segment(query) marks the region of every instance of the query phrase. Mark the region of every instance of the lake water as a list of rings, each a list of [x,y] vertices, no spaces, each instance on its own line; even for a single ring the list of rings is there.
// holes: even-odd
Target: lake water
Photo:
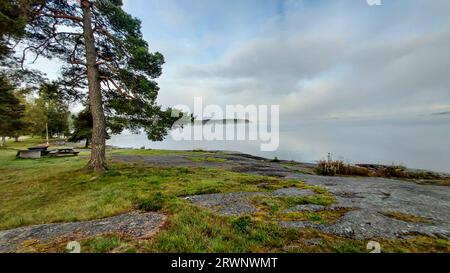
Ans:
[[[336,121],[314,122],[304,122],[293,125],[287,125],[281,126],[280,135],[280,144],[278,150],[271,152],[260,152],[260,141],[174,141],[170,135],[162,142],[150,142],[144,134],[137,135],[126,133],[113,137],[108,141],[109,145],[122,147],[162,149],[185,150],[196,149],[238,151],[268,158],[275,158],[308,162],[313,162],[321,159],[325,159],[328,153],[332,153],[333,158],[352,163],[404,164],[408,167],[438,171],[450,172],[450,116],[438,116],[434,117],[419,117],[412,119],[381,121],[356,121],[346,122]]]

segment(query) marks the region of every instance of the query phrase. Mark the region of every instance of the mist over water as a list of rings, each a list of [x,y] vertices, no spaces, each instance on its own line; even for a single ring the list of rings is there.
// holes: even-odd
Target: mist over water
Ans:
[[[148,140],[145,134],[136,135],[127,133],[112,137],[107,144],[121,147],[161,149],[188,150],[196,149],[237,151],[270,158],[278,157],[279,159],[294,160],[304,162],[313,162],[321,159],[325,159],[328,153],[332,153],[333,158],[353,163],[403,164],[411,168],[415,168],[446,172],[450,172],[450,117],[444,115],[433,117],[422,117],[411,119],[401,119],[385,121],[374,120],[370,121],[340,121],[304,122],[281,126],[279,150],[272,152],[260,152],[260,141],[174,141],[170,135],[162,142],[152,142]]]

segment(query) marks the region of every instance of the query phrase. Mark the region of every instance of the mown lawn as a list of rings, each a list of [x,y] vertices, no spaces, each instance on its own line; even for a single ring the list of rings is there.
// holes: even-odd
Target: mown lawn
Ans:
[[[185,196],[198,194],[241,191],[255,191],[259,190],[255,185],[271,179],[259,176],[235,173],[217,169],[191,168],[173,168],[151,167],[135,164],[111,164],[111,169],[101,174],[86,172],[82,170],[88,159],[84,157],[46,158],[35,160],[15,159],[15,152],[11,150],[1,150],[0,155],[0,198],[2,202],[0,209],[0,229],[5,229],[34,224],[95,219],[114,215],[136,209],[140,203],[159,193],[171,201]]]
[[[15,158],[15,149],[28,147],[41,143],[41,140],[28,139],[20,143],[8,143],[7,149],[0,149],[0,230],[37,224],[97,219],[112,216],[133,210],[158,211],[167,215],[169,220],[166,226],[151,240],[135,241],[117,234],[113,234],[92,238],[80,238],[83,252],[368,252],[365,248],[367,242],[326,235],[313,230],[298,230],[282,229],[276,222],[279,218],[323,222],[334,221],[338,215],[327,213],[285,215],[281,216],[280,211],[285,208],[299,203],[328,204],[333,203],[333,199],[324,189],[306,186],[302,181],[284,180],[255,175],[237,173],[218,169],[173,167],[167,168],[146,166],[139,164],[111,163],[111,169],[101,174],[86,172],[82,170],[87,161],[87,151],[78,157],[54,158],[45,158],[37,160],[21,160]],[[222,217],[194,206],[183,198],[189,195],[246,191],[263,191],[256,186],[262,183],[269,184],[264,191],[271,191],[285,187],[309,188],[316,192],[316,196],[301,199],[261,198],[254,200],[261,210],[259,214],[243,217]],[[450,248],[448,241],[422,237],[406,240],[383,241],[384,251],[391,252],[427,252],[431,251],[444,252]],[[198,151],[191,152],[148,150],[112,150],[109,154],[157,155],[186,153],[186,156],[208,156],[208,152]],[[29,251],[65,251],[65,242],[56,242],[52,245],[33,248]],[[310,239],[319,239],[323,242],[318,245],[305,243]]]

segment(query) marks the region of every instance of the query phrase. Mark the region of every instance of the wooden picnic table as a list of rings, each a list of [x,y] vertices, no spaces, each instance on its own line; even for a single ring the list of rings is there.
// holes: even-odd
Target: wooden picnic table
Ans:
[[[49,148],[46,146],[37,146],[35,147],[31,147],[27,149],[29,150],[36,150],[45,151]]]
[[[72,148],[61,148],[54,151],[51,151],[50,154],[52,156],[69,155],[77,156],[80,152],[78,151],[76,151]]]
[[[49,154],[49,151],[47,151],[48,147],[46,146],[35,146],[37,147],[31,147],[26,149],[28,150],[18,150],[16,156],[19,158],[26,158],[37,159],[42,157],[40,156],[44,156]]]
[[[46,146],[35,146],[37,147],[32,147],[28,148],[28,150],[33,151],[40,151],[42,156],[48,155],[50,153],[47,149],[49,148]]]
[[[46,155],[54,156],[71,155],[76,156],[81,152],[77,151],[76,151],[72,148],[60,148],[55,150],[49,151],[48,152],[48,147],[44,146],[40,146],[36,147],[31,147],[26,150],[18,150],[17,153],[17,157],[20,158],[26,158],[37,159],[42,157],[40,156],[48,156]]]

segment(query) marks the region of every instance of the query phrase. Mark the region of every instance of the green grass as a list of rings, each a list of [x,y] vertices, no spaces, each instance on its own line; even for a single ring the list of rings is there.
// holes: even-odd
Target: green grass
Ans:
[[[117,155],[132,155],[151,156],[172,155],[177,155],[198,156],[204,156],[213,155],[214,153],[203,151],[193,151],[171,150],[163,150],[143,149],[114,149],[112,153],[112,154]]]
[[[137,208],[143,211],[147,211],[148,212],[152,211],[154,212],[158,211],[162,209],[164,204],[164,197],[161,192],[157,192],[157,193],[150,197],[151,198],[147,198],[141,199],[136,201],[137,205]]]
[[[56,158],[44,158],[37,160],[26,160],[16,159],[14,150],[1,150],[0,155],[0,198],[2,202],[0,209],[0,229],[7,229],[27,225],[80,220],[88,220],[111,216],[139,208],[139,201],[142,209],[148,209],[152,206],[149,201],[141,203],[159,192],[169,201],[175,198],[198,194],[222,192],[249,191],[259,191],[256,185],[264,181],[275,181],[275,179],[255,175],[235,173],[218,169],[192,168],[176,168],[148,167],[143,165],[127,164],[112,164],[112,169],[100,175],[93,173],[88,173],[81,170],[88,158],[80,157]]]
[[[390,218],[406,222],[415,223],[430,223],[430,219],[413,215],[401,213],[399,212],[385,212],[384,215]]]
[[[325,211],[315,212],[286,212],[287,209],[300,205],[307,205],[305,204],[329,206],[336,202],[333,197],[321,189],[316,188],[316,194],[311,196],[299,197],[285,197],[263,196],[257,196],[253,198],[253,203],[261,210],[255,216],[262,220],[295,221],[308,221],[321,224],[332,223],[344,215],[348,210]],[[311,188],[311,187],[303,185],[304,186],[298,185],[300,187],[307,188]]]
[[[121,245],[121,239],[119,236],[115,235],[112,235],[108,236],[101,236],[94,238],[89,239],[84,242],[83,243],[83,250],[84,252],[95,253],[104,253],[109,252],[113,250]]]
[[[8,169],[1,168],[0,195],[3,205],[0,209],[0,228],[3,229],[33,224],[67,221],[95,219],[114,215],[134,209],[135,200],[140,199],[151,198],[155,192],[162,192],[170,198],[192,195],[208,192],[231,192],[240,190],[257,191],[254,181],[260,181],[260,177],[233,173],[220,170],[191,169],[183,168],[151,168],[122,165],[114,165],[112,170],[100,175],[79,171],[86,163],[86,159],[72,158],[41,160],[43,166],[47,165],[47,171],[31,161],[21,161],[10,165]],[[53,169],[50,173],[48,168]]]
[[[187,159],[193,162],[208,162],[219,163],[223,163],[227,161],[228,160],[224,158],[210,157],[188,157]]]
[[[321,190],[317,190],[316,194],[314,195],[299,197],[294,197],[288,196],[284,197],[272,196],[256,196],[253,201],[257,205],[262,207],[263,209],[272,211],[273,212],[284,210],[294,207],[298,205],[305,205],[309,204],[314,205],[329,206],[336,202],[333,197],[329,194]],[[312,188],[302,183],[300,183],[293,185],[300,188],[308,189]]]
[[[185,252],[194,253],[215,253],[220,252],[233,253],[256,252],[273,251],[283,246],[288,240],[286,231],[274,223],[267,223],[260,221],[251,219],[250,217],[240,218],[233,218],[218,216],[183,202],[179,202],[173,206],[178,212],[170,218],[168,227],[165,231],[160,233],[149,243],[144,244],[142,247],[144,252],[172,252],[181,253]]]

